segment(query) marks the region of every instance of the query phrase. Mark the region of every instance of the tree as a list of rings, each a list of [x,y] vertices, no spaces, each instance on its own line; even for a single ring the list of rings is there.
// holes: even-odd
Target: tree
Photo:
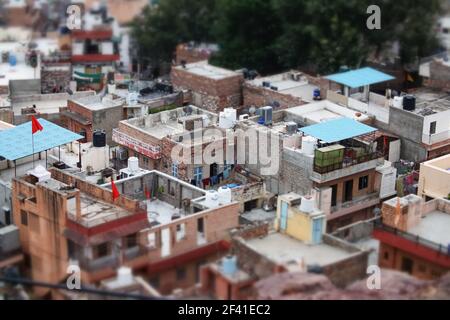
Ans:
[[[274,12],[273,1],[269,0],[220,0],[218,6],[220,14],[215,31],[216,37],[220,50],[218,54],[212,58],[212,63],[233,69],[242,68],[256,69],[262,73],[274,72],[280,70],[280,66],[276,55],[275,46],[276,41],[280,34],[280,21],[278,17]]]
[[[199,42],[210,41],[212,38],[212,25],[214,24],[216,11],[215,8],[216,0],[161,0],[159,5],[145,8],[140,18],[136,19],[132,26],[132,34],[137,44],[138,55],[144,58],[153,65],[157,65],[163,62],[171,62],[176,45],[180,43],[190,41]]]

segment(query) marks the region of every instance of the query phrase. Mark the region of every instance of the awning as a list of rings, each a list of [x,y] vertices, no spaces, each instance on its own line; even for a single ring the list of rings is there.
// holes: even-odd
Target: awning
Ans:
[[[298,129],[306,135],[312,136],[327,143],[331,143],[348,139],[366,134],[377,131],[377,129],[364,124],[358,121],[348,118],[344,118],[346,117],[328,121],[305,127]]]
[[[0,156],[12,161],[29,156],[33,154],[31,121],[24,124],[0,132]],[[51,122],[44,119],[38,119],[44,129],[34,134],[34,153],[38,153],[42,151],[49,150],[55,147],[76,141],[85,137],[61,127]]]
[[[339,73],[327,76],[325,78],[332,81],[346,86],[352,88],[357,88],[373,84],[389,81],[395,79],[395,78],[389,75],[369,67],[365,67],[360,69]]]

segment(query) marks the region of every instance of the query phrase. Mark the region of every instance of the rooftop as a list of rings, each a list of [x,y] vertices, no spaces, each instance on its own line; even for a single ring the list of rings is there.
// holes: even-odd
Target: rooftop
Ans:
[[[238,73],[233,71],[218,67],[211,65],[206,61],[195,62],[197,63],[186,64],[184,68],[183,66],[178,66],[174,68],[182,70],[201,76],[215,80],[220,80],[225,78],[239,75]]]
[[[276,75],[266,77],[258,78],[248,81],[248,83],[254,86],[263,87],[263,83],[271,84],[266,88],[269,90],[273,90],[272,87],[277,89],[275,90],[283,94],[288,94],[300,98],[305,101],[309,102],[313,102],[313,91],[319,87],[309,83],[308,80],[301,72],[292,71],[288,72]]]
[[[328,143],[336,142],[370,133],[376,131],[377,129],[371,127],[349,118],[340,118],[305,127],[298,129],[306,135],[309,135]]]
[[[419,223],[411,228],[408,229],[408,233],[419,236],[419,237],[441,245],[447,247],[450,243],[450,214],[443,212],[439,210],[435,210],[424,215]]]
[[[0,155],[9,160],[16,160],[42,151],[49,150],[53,148],[82,138],[82,136],[72,132],[44,119],[38,119],[44,129],[32,135],[31,131],[31,121],[7,130],[0,131],[0,141],[3,141],[0,145]],[[32,142],[32,136],[34,140],[34,149]]]
[[[209,120],[209,123],[217,123],[217,115],[194,106],[189,106],[187,107],[182,107],[145,116],[122,121],[127,125],[132,126],[158,139],[161,139],[168,136],[171,137],[185,133],[192,130],[186,130],[184,123],[187,121],[197,119],[201,122],[202,116],[206,116]]]
[[[413,91],[409,92],[416,97],[416,103],[415,110],[409,111],[422,116],[426,116],[445,111],[450,110],[450,93],[446,91],[439,90],[435,90],[428,88],[422,87]]]
[[[325,78],[332,81],[346,86],[352,88],[356,88],[387,81],[395,79],[394,77],[369,67],[365,67],[360,69],[343,72],[327,76]]]
[[[87,227],[92,227],[114,220],[124,217],[129,216],[130,212],[124,209],[109,203],[100,200],[92,197],[84,193],[80,193],[81,207],[81,215],[82,219],[80,223]],[[74,200],[72,201],[68,201],[68,214],[70,219],[75,220],[76,216],[76,201]]]
[[[101,95],[90,95],[92,96],[79,97],[72,99],[74,102],[84,107],[93,111],[97,111],[102,110],[118,107],[122,105],[123,101],[120,99],[115,99],[110,95],[106,95],[106,96],[102,98]]]
[[[303,259],[306,265],[317,265],[324,266],[344,259],[349,257],[353,254],[341,248],[328,245],[323,243],[314,245],[310,245],[283,234],[279,233],[269,233],[266,237],[260,238],[254,238],[246,241],[246,244],[260,254],[269,258],[277,263],[287,265],[293,262],[297,262]]]
[[[286,113],[294,115],[303,118],[304,123],[311,124],[319,123],[324,122],[335,119],[345,117],[362,122],[366,121],[370,118],[366,115],[341,106],[328,100],[320,100],[322,101],[315,102],[300,106],[286,109]]]

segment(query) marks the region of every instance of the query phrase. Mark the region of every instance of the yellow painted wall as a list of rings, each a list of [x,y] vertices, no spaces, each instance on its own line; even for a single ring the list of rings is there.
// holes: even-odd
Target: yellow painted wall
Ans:
[[[442,157],[425,162],[420,165],[420,172],[418,190],[418,195],[422,197],[427,196],[434,198],[442,198],[447,196],[450,192],[450,173],[448,170],[450,167],[450,154]]]

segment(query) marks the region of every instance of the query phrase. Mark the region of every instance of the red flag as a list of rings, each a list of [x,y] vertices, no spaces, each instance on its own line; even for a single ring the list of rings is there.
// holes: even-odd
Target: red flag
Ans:
[[[32,134],[34,134],[39,131],[42,131],[43,129],[42,125],[39,122],[34,116],[31,117],[32,127]]]
[[[113,180],[112,182],[111,180],[112,194],[113,201],[117,198],[119,198],[120,194]]]

